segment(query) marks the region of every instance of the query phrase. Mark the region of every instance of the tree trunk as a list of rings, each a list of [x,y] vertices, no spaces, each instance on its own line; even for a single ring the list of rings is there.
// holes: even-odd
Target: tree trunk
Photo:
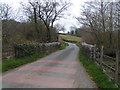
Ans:
[[[103,1],[101,0],[101,10],[102,22],[102,29],[104,33],[105,31],[105,23],[104,10]]]
[[[100,65],[102,68],[103,58],[103,48],[105,47],[101,46],[101,50],[100,57],[101,62],[100,60]]]
[[[51,32],[49,26],[46,26],[47,30],[47,42],[51,42]]]

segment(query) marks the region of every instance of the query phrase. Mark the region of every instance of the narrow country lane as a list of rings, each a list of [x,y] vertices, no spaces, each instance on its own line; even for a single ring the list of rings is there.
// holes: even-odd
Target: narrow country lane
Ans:
[[[48,56],[30,64],[25,65],[9,72],[5,73],[2,78],[2,82],[3,88],[95,88],[96,86],[94,82],[93,82],[85,71],[85,70],[82,65],[78,60],[78,56],[79,48],[74,44],[70,44],[66,49],[55,52]]]

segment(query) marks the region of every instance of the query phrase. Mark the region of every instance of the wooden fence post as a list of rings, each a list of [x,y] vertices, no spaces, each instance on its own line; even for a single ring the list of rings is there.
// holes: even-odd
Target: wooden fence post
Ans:
[[[100,66],[102,66],[103,60],[103,48],[105,47],[101,46],[100,55]]]
[[[96,43],[94,46],[93,57],[95,61],[96,59]]]
[[[93,60],[93,48],[91,46],[90,53],[90,59]]]
[[[118,83],[118,75],[119,69],[118,71],[119,67],[118,69],[119,63],[119,51],[117,49],[116,54],[116,59],[115,72],[115,82]]]

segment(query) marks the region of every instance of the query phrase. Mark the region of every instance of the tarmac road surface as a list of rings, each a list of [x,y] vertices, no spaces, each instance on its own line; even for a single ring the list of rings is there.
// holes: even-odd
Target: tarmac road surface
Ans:
[[[89,76],[86,72],[81,63],[79,62],[78,57],[79,48],[74,44],[71,44],[70,42],[70,44],[66,49],[58,51],[47,56],[41,59],[34,62],[20,67],[16,69],[3,74],[2,80],[2,84],[3,88],[96,88],[96,87],[95,83],[91,80]]]

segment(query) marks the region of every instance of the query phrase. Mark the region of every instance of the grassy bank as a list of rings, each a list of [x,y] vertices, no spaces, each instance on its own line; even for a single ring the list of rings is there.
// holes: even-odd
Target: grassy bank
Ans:
[[[117,87],[113,81],[109,80],[108,76],[104,74],[103,70],[97,65],[96,66],[95,62],[88,60],[82,53],[82,49],[84,49],[80,47],[79,57],[80,61],[83,65],[88,73],[92,78],[92,79],[96,84],[98,87],[99,88],[117,88]]]
[[[59,50],[65,49],[68,45],[69,47],[69,44],[65,42],[63,44],[62,42],[60,49]]]
[[[16,68],[22,65],[27,64],[35,61],[41,58],[47,56],[48,54],[45,54],[45,53],[39,53],[39,54],[36,54],[31,56],[28,56],[23,58],[16,58],[16,59],[3,60],[3,62],[2,62],[2,72],[4,72]],[[67,45],[68,46],[69,44],[68,43],[63,43],[63,44],[62,43],[60,48],[58,48],[58,50],[62,50],[62,49],[65,49]],[[50,54],[50,53],[49,53]]]
[[[60,35],[62,34],[58,35],[63,38],[62,39],[68,40],[71,41],[79,41],[83,40],[79,37],[70,35]]]

